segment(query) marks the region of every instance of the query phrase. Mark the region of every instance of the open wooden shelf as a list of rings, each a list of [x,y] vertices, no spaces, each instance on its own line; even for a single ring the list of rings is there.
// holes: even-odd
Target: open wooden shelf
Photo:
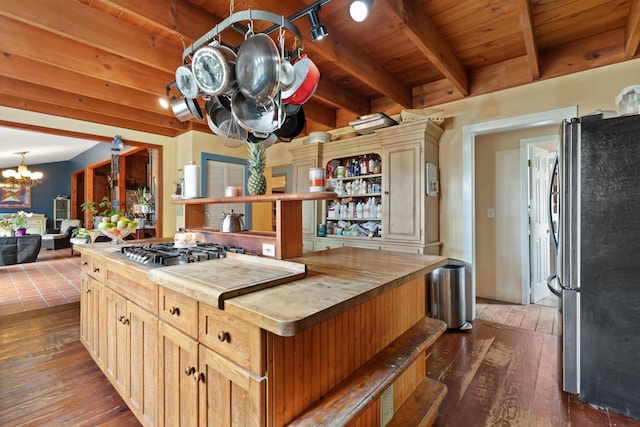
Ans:
[[[316,200],[332,200],[337,198],[337,194],[333,192],[312,192],[308,193],[297,193],[251,196],[245,196],[214,198],[198,198],[173,200],[171,204],[184,204],[185,228],[192,230],[200,230],[206,238],[207,233],[211,236],[215,234],[204,227],[205,221],[204,207],[208,204],[270,202],[274,202],[276,206],[276,230],[274,235],[268,235],[262,232],[245,231],[238,233],[215,233],[216,243],[242,245],[242,240],[252,241],[251,246],[260,253],[261,243],[273,243],[276,248],[275,259],[286,259],[302,255],[302,202]],[[259,239],[255,240],[253,234],[257,235]]]

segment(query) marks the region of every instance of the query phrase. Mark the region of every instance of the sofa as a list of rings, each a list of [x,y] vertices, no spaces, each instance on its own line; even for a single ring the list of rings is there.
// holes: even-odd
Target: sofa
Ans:
[[[5,266],[23,263],[28,263],[35,262],[41,247],[41,236],[38,234],[28,234],[24,236],[12,236],[0,237],[0,266]]]
[[[70,242],[72,231],[82,225],[81,219],[66,219],[62,221],[59,229],[49,229],[42,237],[42,248],[54,250],[57,249],[68,248],[71,246]]]

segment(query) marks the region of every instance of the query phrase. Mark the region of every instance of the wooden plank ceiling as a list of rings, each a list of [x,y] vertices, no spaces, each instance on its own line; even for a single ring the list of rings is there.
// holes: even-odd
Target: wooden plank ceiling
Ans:
[[[321,41],[311,41],[308,17],[295,21],[304,37],[304,52],[317,64],[322,76],[314,97],[303,106],[307,120],[305,132],[343,127],[358,116],[376,112],[397,113],[406,108],[421,108],[637,58],[640,39],[640,0],[374,0],[372,13],[364,23],[354,23],[348,15],[350,0],[334,0],[323,6],[318,17],[330,34]],[[175,79],[175,69],[182,63],[183,41],[188,46],[236,10],[266,10],[286,17],[314,2],[310,0],[238,0],[232,3],[216,0],[0,0],[0,62],[0,105],[171,136],[193,129],[210,132],[205,121],[180,122],[170,111],[160,108],[157,98],[164,94],[164,86]],[[229,29],[221,34],[222,40],[232,45],[240,44],[243,36]],[[255,30],[263,30],[269,23],[255,22]]]

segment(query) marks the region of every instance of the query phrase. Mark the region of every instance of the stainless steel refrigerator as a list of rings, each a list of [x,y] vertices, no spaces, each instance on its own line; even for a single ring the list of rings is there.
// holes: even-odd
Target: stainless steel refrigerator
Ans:
[[[550,224],[557,252],[556,274],[548,279],[549,287],[562,296],[563,346],[563,389],[577,395],[583,401],[640,419],[640,115],[603,119],[601,114],[573,119],[563,124],[563,137],[550,190]],[[553,211],[557,211],[557,222],[551,220]]]

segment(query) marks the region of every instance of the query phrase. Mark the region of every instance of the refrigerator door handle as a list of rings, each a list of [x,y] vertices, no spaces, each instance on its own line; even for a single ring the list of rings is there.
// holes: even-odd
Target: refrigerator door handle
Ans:
[[[555,295],[558,297],[562,298],[562,291],[561,293],[562,286],[559,277],[555,274],[551,275],[547,278],[547,286],[550,291]],[[556,280],[560,286],[560,290],[553,286],[552,283],[555,279]]]
[[[556,233],[556,228],[552,219],[552,211],[553,197],[558,196],[559,192],[557,191],[553,191],[554,181],[554,177],[557,174],[559,165],[559,153],[556,154],[549,181],[548,214],[548,220],[549,226],[551,233],[551,238],[554,250],[557,255],[559,247],[558,241],[558,237]]]

